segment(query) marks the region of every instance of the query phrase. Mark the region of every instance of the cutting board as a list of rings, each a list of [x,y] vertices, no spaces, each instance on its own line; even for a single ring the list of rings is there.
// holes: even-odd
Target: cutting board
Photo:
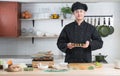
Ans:
[[[95,66],[93,63],[69,63],[68,66],[70,69],[81,70],[87,70],[91,67],[93,67],[94,70]]]

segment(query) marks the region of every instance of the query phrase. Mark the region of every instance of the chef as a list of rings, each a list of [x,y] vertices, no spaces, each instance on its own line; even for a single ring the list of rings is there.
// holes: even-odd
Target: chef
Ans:
[[[71,8],[72,11],[74,16],[75,16],[75,21],[70,23],[65,26],[61,32],[59,37],[57,41],[57,45],[60,50],[66,54],[65,58],[65,62],[72,63],[87,63],[91,62],[92,59],[91,52],[94,50],[102,48],[103,44],[103,42],[100,36],[96,30],[96,28],[90,24],[86,22],[85,23],[84,17],[88,9],[87,5],[79,2],[75,2],[75,4],[74,2]],[[75,44],[79,45],[79,47],[76,47]]]

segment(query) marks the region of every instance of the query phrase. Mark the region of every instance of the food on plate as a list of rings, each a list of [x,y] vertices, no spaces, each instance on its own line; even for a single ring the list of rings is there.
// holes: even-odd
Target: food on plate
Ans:
[[[17,72],[22,71],[22,68],[18,65],[14,65],[16,64],[9,66],[7,70],[7,71],[12,72]]]
[[[97,68],[101,68],[102,67],[102,63],[98,62],[95,62],[96,69]]]
[[[45,52],[43,53],[44,52],[40,52],[38,53],[33,55],[33,61],[53,61],[53,53],[50,51]]]
[[[88,70],[94,70],[94,66],[90,66],[89,65]]]
[[[80,71],[81,70],[83,70],[87,69],[87,66],[81,65],[83,66],[79,66]]]
[[[81,47],[85,44],[83,43],[73,43],[71,44],[75,47]]]
[[[94,70],[95,66],[93,63],[72,63],[68,64],[68,66],[70,69],[77,70]]]
[[[24,68],[24,71],[33,71],[33,68],[31,67],[28,67]]]
[[[61,70],[65,69],[68,70],[68,67],[64,65],[65,66],[63,66],[59,64],[55,64],[50,66],[47,68],[54,70]]]

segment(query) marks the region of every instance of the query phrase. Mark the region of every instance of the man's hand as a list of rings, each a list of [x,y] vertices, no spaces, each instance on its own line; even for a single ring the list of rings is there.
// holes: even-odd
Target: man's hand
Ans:
[[[72,43],[68,43],[67,46],[67,48],[71,49],[75,47],[74,46]]]
[[[83,46],[80,47],[84,48],[88,48],[88,47],[90,43],[89,41],[86,41],[85,45],[84,43]]]

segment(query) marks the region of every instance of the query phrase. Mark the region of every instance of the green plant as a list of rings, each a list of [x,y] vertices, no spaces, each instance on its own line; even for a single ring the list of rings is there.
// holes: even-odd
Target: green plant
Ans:
[[[71,14],[72,12],[70,7],[63,7],[62,6],[61,11],[66,14]]]

